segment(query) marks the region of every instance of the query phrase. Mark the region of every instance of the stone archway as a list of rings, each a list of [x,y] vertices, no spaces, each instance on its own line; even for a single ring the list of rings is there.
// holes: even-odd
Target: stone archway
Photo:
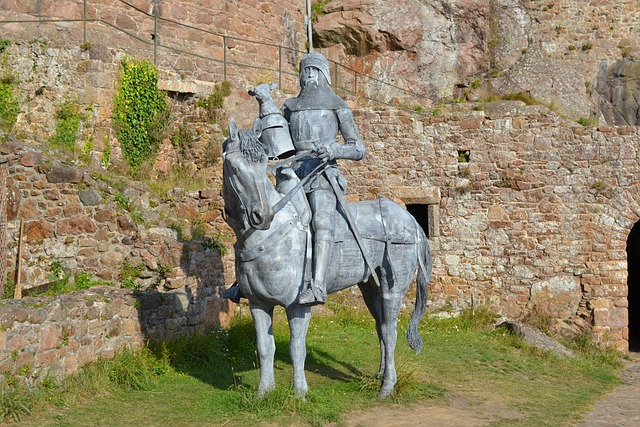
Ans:
[[[629,347],[630,351],[640,351],[640,221],[635,223],[628,237],[626,246],[628,270],[628,298],[629,330]]]

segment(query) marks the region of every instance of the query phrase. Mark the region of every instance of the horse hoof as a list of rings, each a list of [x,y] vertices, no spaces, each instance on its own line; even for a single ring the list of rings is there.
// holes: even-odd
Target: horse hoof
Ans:
[[[389,388],[384,387],[379,391],[378,396],[378,398],[382,400],[385,399],[390,396],[390,395],[393,391],[393,387]]]

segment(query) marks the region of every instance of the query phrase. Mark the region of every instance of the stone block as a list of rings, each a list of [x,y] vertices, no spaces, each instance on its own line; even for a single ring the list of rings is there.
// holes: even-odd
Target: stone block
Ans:
[[[102,203],[102,197],[98,191],[91,189],[86,189],[79,191],[78,195],[80,200],[84,206],[96,206]]]
[[[38,220],[27,223],[25,235],[27,243],[36,244],[41,242],[45,239],[52,238],[54,237],[54,228],[52,224],[47,221],[43,219]]]
[[[553,318],[568,318],[572,316],[576,313],[582,297],[582,290],[578,278],[574,276],[565,275],[554,277],[546,281],[541,281],[534,283],[531,289],[531,304],[535,306],[541,312],[548,315]]]
[[[437,187],[425,187],[403,186],[389,187],[394,197],[401,199],[406,204],[439,204],[441,198],[440,189]]]
[[[57,235],[74,235],[92,233],[96,232],[97,228],[93,221],[88,217],[84,215],[80,215],[70,218],[66,218],[59,221],[57,225]]]
[[[78,183],[82,182],[82,171],[75,167],[59,166],[55,166],[50,169],[46,174],[47,182],[54,183]]]

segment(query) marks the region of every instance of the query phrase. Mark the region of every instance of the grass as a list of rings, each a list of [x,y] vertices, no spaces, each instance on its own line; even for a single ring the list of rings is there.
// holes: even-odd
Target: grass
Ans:
[[[291,390],[292,372],[287,348],[288,330],[282,310],[276,310],[275,335],[277,348],[275,360],[277,390],[260,400],[255,398],[258,375],[253,325],[249,315],[237,319],[229,330],[216,330],[203,337],[195,337],[134,353],[122,353],[113,360],[98,363],[54,388],[56,392],[41,392],[26,399],[14,399],[34,415],[20,414],[24,425],[53,426],[154,426],[159,424],[181,426],[228,425],[321,425],[344,422],[346,414],[353,410],[368,410],[416,404],[448,408],[450,396],[461,396],[480,410],[485,409],[494,426],[557,426],[576,422],[592,402],[619,383],[620,356],[598,352],[586,337],[573,344],[581,355],[576,359],[563,359],[531,348],[505,330],[491,328],[493,316],[486,312],[467,313],[455,319],[424,319],[420,329],[426,345],[421,354],[415,356],[402,337],[409,317],[402,317],[396,360],[399,376],[397,390],[387,401],[381,402],[376,397],[379,385],[377,339],[373,322],[364,310],[344,299],[330,298],[329,306],[337,315],[313,317],[308,336],[307,377],[309,389],[306,401],[295,398]],[[504,408],[503,414],[492,411],[497,407]]]

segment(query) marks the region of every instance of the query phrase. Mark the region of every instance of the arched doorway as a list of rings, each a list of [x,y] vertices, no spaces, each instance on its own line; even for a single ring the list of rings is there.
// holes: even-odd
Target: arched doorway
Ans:
[[[626,251],[627,249],[628,275],[628,293],[629,345],[630,351],[640,351],[640,220],[633,227],[628,237]]]

